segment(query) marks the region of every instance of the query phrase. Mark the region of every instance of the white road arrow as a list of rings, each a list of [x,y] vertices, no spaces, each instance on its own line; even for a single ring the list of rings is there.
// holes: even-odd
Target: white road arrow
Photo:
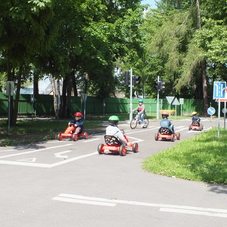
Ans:
[[[73,151],[68,151],[70,150],[67,151],[59,152],[54,154],[56,158],[68,158],[68,156],[64,155],[66,156],[62,156],[62,154],[68,153]]]

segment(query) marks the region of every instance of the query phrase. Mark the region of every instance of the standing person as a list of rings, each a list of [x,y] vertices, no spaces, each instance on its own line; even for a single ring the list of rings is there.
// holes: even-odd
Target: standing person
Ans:
[[[73,125],[74,125],[75,129],[76,130],[72,133],[77,134],[79,134],[83,132],[83,126],[84,122],[82,118],[83,116],[84,115],[80,112],[76,112],[75,114],[74,112],[75,119],[71,120],[68,124],[68,126]]]
[[[174,130],[174,126],[168,118],[169,117],[169,113],[167,112],[163,112],[162,114],[162,118],[163,118],[160,122],[160,126],[164,128],[168,128],[170,130],[171,134],[175,133]]]
[[[126,146],[127,144],[127,142],[123,134],[119,128],[118,127],[118,123],[119,119],[118,116],[112,115],[114,116],[110,116],[108,120],[109,120],[109,125],[106,129],[106,135],[114,136],[118,138],[122,143],[123,144]]]
[[[144,118],[146,114],[144,102],[143,104],[144,101],[141,99],[140,98],[138,105],[133,111],[134,113],[134,111],[138,111],[138,116],[139,120],[141,120],[142,127],[145,123],[144,122]]]
[[[195,111],[193,112],[192,113],[192,125],[200,125],[200,119],[197,115],[197,112]]]

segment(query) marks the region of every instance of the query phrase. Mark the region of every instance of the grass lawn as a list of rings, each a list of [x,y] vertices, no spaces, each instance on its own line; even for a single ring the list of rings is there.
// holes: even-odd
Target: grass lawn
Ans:
[[[214,129],[209,130],[187,140],[181,142],[172,147],[165,150],[156,155],[148,157],[143,164],[143,168],[148,171],[157,174],[173,177],[196,181],[201,181],[214,184],[227,184],[227,131],[221,129],[220,133],[220,137],[218,140],[217,132],[217,128],[212,128]]]

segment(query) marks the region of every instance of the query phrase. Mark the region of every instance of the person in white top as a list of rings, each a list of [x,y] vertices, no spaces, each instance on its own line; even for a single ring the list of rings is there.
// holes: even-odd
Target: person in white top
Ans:
[[[122,132],[118,127],[118,123],[119,119],[118,116],[112,115],[114,116],[110,116],[109,119],[108,118],[110,124],[109,125],[106,129],[106,135],[114,136],[118,138],[122,143],[122,144],[127,145],[127,142]]]

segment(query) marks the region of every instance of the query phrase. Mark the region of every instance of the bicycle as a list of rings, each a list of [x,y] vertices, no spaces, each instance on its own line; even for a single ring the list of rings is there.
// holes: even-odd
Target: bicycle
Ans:
[[[137,124],[142,124],[141,120],[139,118],[138,113],[133,113],[134,116],[133,117],[130,123],[130,127],[131,129],[135,129],[137,126]],[[145,118],[144,119],[144,123],[143,128],[147,128],[149,124],[149,120]]]

